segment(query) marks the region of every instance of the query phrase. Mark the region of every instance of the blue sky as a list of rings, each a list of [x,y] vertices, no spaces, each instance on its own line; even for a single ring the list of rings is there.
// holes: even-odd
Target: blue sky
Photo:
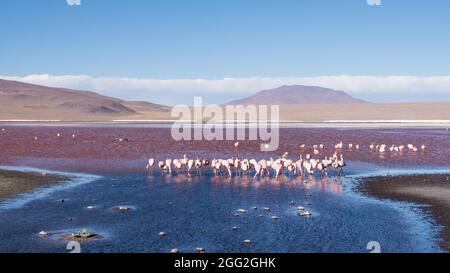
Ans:
[[[130,0],[81,0],[81,6],[68,6],[65,0],[2,0],[0,4],[0,76],[23,77],[30,75],[84,75],[95,78],[166,79],[203,79],[210,80],[228,78],[294,78],[345,75],[396,76],[402,75],[421,77],[450,75],[450,0],[382,0],[382,6],[369,6],[365,0],[175,0]],[[145,90],[133,91],[135,96],[125,90],[123,94],[113,95],[130,98],[146,99]],[[81,87],[92,88],[104,93],[97,85],[65,82],[68,87]],[[441,90],[432,94],[431,99],[450,98],[449,94]],[[370,97],[369,91],[359,90],[366,97]]]

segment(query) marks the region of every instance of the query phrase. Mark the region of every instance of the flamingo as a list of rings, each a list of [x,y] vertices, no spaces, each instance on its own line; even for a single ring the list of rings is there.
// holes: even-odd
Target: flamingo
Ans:
[[[189,158],[188,160],[188,158],[186,154],[184,154],[182,160],[181,158],[180,162],[183,166],[187,166]]]
[[[296,167],[293,160],[289,159],[285,159],[285,160],[281,162],[283,166],[283,168],[287,169],[289,173],[290,176],[293,173],[295,173]]]
[[[325,170],[327,174],[328,172],[328,168],[332,166],[333,162],[331,158],[330,157],[327,161],[327,162],[322,163],[325,165]]]
[[[160,170],[164,170],[165,169],[165,165],[164,161],[159,161],[158,164],[158,166]]]
[[[335,162],[338,158],[338,156],[337,152],[335,152],[332,157],[332,158]]]
[[[327,173],[327,166],[328,168],[329,164],[331,164],[329,160],[328,161],[328,157],[326,157],[318,164],[317,168],[318,170],[325,173],[326,175]]]
[[[318,164],[317,162],[317,167],[316,167],[318,171],[321,171],[319,172],[323,173],[325,169],[325,165],[321,162],[319,162]]]
[[[203,159],[202,164],[204,166],[209,166],[210,165],[210,161],[206,159]]]
[[[343,147],[343,142],[339,142],[341,143],[336,144],[335,147],[336,150],[341,150]]]
[[[259,174],[261,176],[262,169],[262,165],[259,163],[258,163],[255,165],[254,166],[256,172],[254,176],[255,179]]]
[[[255,166],[257,163],[258,162],[254,159],[252,159],[248,162],[251,163],[249,164]]]
[[[216,175],[221,173],[220,172],[221,165],[220,161],[215,159],[214,161],[213,159],[213,165],[214,171]]]
[[[273,158],[269,158],[271,159],[268,161],[267,162],[267,166],[268,174],[270,177],[271,171],[273,168],[274,161]]]
[[[234,167],[234,158],[231,158],[227,160],[230,167],[230,168]]]
[[[312,164],[308,161],[305,161],[304,163],[303,161],[303,168],[305,169],[307,173],[311,174],[315,173],[314,172],[312,168]]]
[[[274,167],[275,173],[275,177],[278,177],[281,173],[283,166],[283,164],[279,161],[275,161],[272,165],[273,169]]]
[[[333,164],[333,168],[337,170],[338,172],[338,174],[339,176],[342,171],[342,170],[345,165],[344,158],[343,160],[343,156],[341,153],[340,159],[336,159],[334,163]]]
[[[339,167],[342,168],[345,166],[346,166],[346,164],[343,157],[343,154],[341,154],[340,159],[338,162]]]
[[[338,174],[340,174],[344,166],[346,165],[344,161],[343,155],[341,154],[339,159],[337,158],[334,159],[334,161],[332,165],[334,169],[338,171]]]
[[[174,159],[173,162],[173,164],[177,171],[178,172],[181,170],[183,165],[182,164],[180,160],[178,159]]]
[[[273,171],[276,178],[282,175],[290,176],[293,175],[299,175],[303,176],[304,172],[313,175],[317,170],[322,174],[328,175],[327,170],[330,166],[339,171],[339,175],[345,165],[343,154],[339,154],[336,150],[331,157],[325,156],[321,158],[315,157],[308,153],[304,159],[301,153],[298,160],[293,160],[288,157],[289,153],[285,152],[277,159],[270,158],[270,160],[262,159],[258,161],[254,158],[250,159],[228,158],[230,159],[214,159],[210,161],[207,159],[190,159],[185,155],[180,159],[166,159],[161,161],[157,161],[153,158],[149,158],[146,167],[148,171],[157,163],[158,168],[163,172],[167,171],[170,176],[172,173],[172,167],[175,167],[175,174],[179,174],[183,167],[186,167],[188,175],[191,175],[194,169],[196,175],[202,175],[202,168],[210,166],[216,175],[223,175],[223,169],[225,169],[228,176],[239,175],[251,175],[255,178],[262,177],[266,174],[270,177]],[[381,153],[386,149],[386,144],[376,145]],[[392,145],[390,150],[396,151],[400,149],[399,147]],[[417,148],[413,145],[411,150],[416,152]],[[314,148],[319,149],[321,145],[313,145]]]
[[[268,165],[266,160],[262,160],[258,163],[261,165],[261,172],[260,176],[263,176],[265,172],[269,174],[270,176],[270,173],[268,171]]]
[[[236,175],[240,175],[240,169],[241,161],[237,158],[235,159],[233,164],[235,169]]]
[[[295,174],[296,170],[296,166],[293,162],[292,164],[288,165],[287,169],[289,173],[289,175],[294,174]]]
[[[303,175],[303,169],[302,171],[303,161],[304,163],[302,156],[301,154],[299,160],[295,163],[296,165],[297,174],[299,170],[300,171],[300,175]]]
[[[152,158],[151,157],[148,161],[148,163],[146,167],[147,171],[148,170],[152,167],[153,167],[153,166],[155,162],[156,161]]]
[[[197,172],[198,173],[200,173],[201,175],[202,161],[197,158],[197,161],[196,159],[194,164]]]
[[[242,174],[245,175],[245,174],[249,169],[249,163],[247,159],[244,159],[241,164],[241,166]]]
[[[172,160],[170,159],[166,159],[165,164],[165,165],[169,172],[169,174],[171,174],[171,170]]]
[[[319,164],[318,160],[312,159],[310,160],[311,166],[313,170],[317,168],[318,162]]]
[[[222,160],[221,162],[221,166],[225,167],[228,172],[229,176],[231,177],[232,175],[229,162],[228,160]]]
[[[282,163],[285,168],[289,167],[289,166],[294,164],[293,160],[287,159],[282,162]]]
[[[332,160],[330,159],[329,161],[328,157],[325,157],[322,161],[321,163],[325,166],[326,166],[326,167],[331,165],[332,164]]]
[[[187,166],[188,168],[187,172],[190,173],[191,170],[195,163],[195,161],[191,159],[190,158],[187,162]]]

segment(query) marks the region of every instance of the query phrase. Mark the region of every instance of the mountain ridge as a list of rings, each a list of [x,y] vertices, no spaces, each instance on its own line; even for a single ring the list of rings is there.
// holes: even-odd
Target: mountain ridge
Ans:
[[[6,122],[13,121],[44,121],[87,122],[138,121],[161,120],[175,120],[170,114],[170,107],[143,101],[128,101],[100,95],[94,92],[63,88],[54,88],[14,81],[0,80],[0,121]],[[333,90],[331,98],[323,93],[313,95],[320,101],[315,100],[299,101],[292,98],[292,94],[286,91],[290,86],[280,86],[276,97],[282,97],[280,108],[280,116],[281,120],[313,121],[342,120],[450,120],[450,102],[420,103],[368,103],[352,98],[342,91]],[[261,102],[266,105],[278,103],[275,97],[268,101],[267,97]],[[293,96],[307,98],[307,95],[300,96],[294,87]],[[336,101],[336,94],[344,99]],[[271,94],[270,89],[260,92]],[[294,104],[301,102],[305,104]]]
[[[2,108],[10,111],[20,117],[25,117],[44,116],[49,117],[53,115],[70,116],[75,117],[79,116],[88,118],[88,116],[115,117],[139,115],[142,110],[146,112],[167,112],[169,107],[149,102],[133,101],[128,101],[106,96],[90,91],[78,90],[65,88],[51,87],[21,82],[0,79],[0,104]]]
[[[228,102],[227,104],[232,105],[240,104],[244,105],[253,104],[258,105],[265,104],[263,105],[272,104],[286,105],[301,104],[338,104],[367,103],[369,102],[354,98],[346,93],[346,92],[323,87],[302,85],[285,85],[272,89],[262,90],[253,95],[240,99]]]

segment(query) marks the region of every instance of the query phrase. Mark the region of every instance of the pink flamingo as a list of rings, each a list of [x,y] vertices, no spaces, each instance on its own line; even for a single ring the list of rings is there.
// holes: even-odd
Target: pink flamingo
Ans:
[[[152,158],[151,157],[148,161],[148,163],[146,167],[147,171],[148,170],[153,167],[153,166],[155,162],[156,161]]]

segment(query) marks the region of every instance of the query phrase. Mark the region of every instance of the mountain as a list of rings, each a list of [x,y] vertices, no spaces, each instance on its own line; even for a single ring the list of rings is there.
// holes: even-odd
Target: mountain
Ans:
[[[0,79],[0,119],[40,119],[63,120],[117,119],[138,116],[143,112],[168,112],[168,108],[165,106],[147,102],[139,102],[127,101],[109,97],[103,96],[93,92],[76,90],[63,88],[55,88],[13,81],[4,80]]]
[[[42,120],[83,121],[107,122],[114,120],[163,120],[172,119],[168,107],[148,102],[136,101],[127,101],[100,95],[93,92],[59,88],[54,88],[13,81],[0,80],[0,120]],[[450,102],[410,103],[368,103],[354,98],[341,91],[337,91],[318,87],[298,86],[283,86],[278,88],[259,92],[255,95],[229,104],[280,104],[280,116],[282,120],[322,121],[333,120],[450,120]]]
[[[261,91],[249,97],[238,100],[232,101],[226,104],[233,105],[249,105],[247,104],[262,105],[274,104],[283,105],[310,104],[345,104],[366,103],[365,101],[354,98],[344,92],[326,88],[312,86],[295,85],[291,86],[283,86],[273,89]]]

